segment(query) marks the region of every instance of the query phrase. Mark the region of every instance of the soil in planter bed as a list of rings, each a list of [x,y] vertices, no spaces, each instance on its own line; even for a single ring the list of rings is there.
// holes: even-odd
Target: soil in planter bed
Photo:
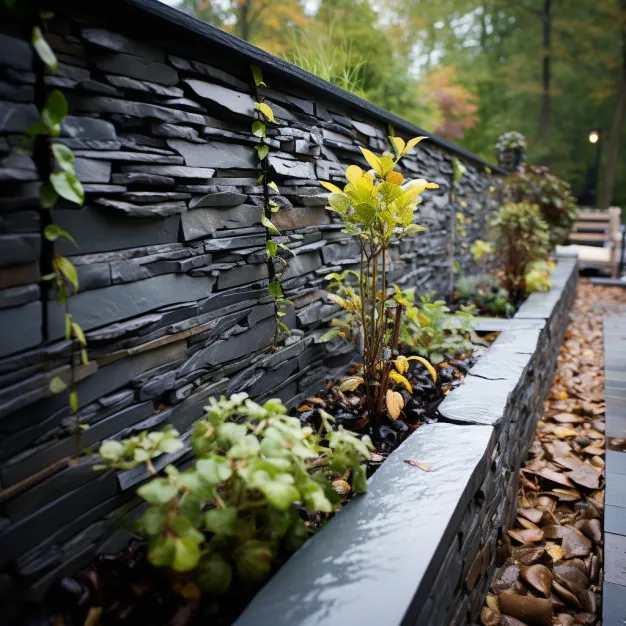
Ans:
[[[53,585],[42,608],[26,606],[24,620],[10,623],[32,626],[142,626],[228,626],[233,623],[259,589],[260,585],[245,587],[240,584],[234,585],[229,593],[215,601],[201,596],[190,575],[179,574],[151,566],[147,560],[146,547],[142,541],[133,541],[122,554],[100,556],[90,566],[74,577],[65,577]],[[295,412],[303,422],[317,429],[321,423],[318,411],[321,407],[336,418],[336,424],[359,434],[369,434],[377,448],[368,464],[368,476],[373,474],[391,452],[421,425],[436,420],[438,406],[448,392],[462,383],[466,374],[497,334],[493,333],[482,338],[474,336],[479,343],[471,356],[459,355],[438,365],[436,383],[422,364],[412,361],[406,377],[412,385],[413,394],[394,382],[391,387],[402,394],[406,404],[398,421],[385,416],[375,430],[371,428],[365,406],[365,397],[361,390],[343,393],[339,389],[339,381],[330,381],[318,395],[308,398]],[[319,528],[329,519],[329,515],[319,514],[312,516],[302,509],[301,514],[310,527]],[[345,502],[351,498],[348,482],[339,480],[347,488],[341,495]],[[289,558],[290,554],[279,555],[276,569]]]
[[[615,304],[626,305],[626,292],[619,288],[607,288],[581,283],[559,358],[557,369],[542,418],[538,423],[529,459],[520,471],[520,487],[516,522],[499,548],[500,568],[490,588],[480,619],[483,626],[574,626],[578,625],[597,626],[600,622],[603,557],[603,525],[605,473],[603,319]],[[619,450],[626,448],[626,441],[614,441]]]

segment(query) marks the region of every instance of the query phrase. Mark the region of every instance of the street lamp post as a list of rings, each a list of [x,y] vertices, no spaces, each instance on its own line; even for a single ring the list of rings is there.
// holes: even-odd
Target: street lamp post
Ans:
[[[592,144],[596,146],[596,152],[594,162],[589,166],[587,181],[587,192],[585,195],[589,205],[593,207],[596,205],[601,152],[601,128],[594,128],[589,130],[588,135],[588,141]]]

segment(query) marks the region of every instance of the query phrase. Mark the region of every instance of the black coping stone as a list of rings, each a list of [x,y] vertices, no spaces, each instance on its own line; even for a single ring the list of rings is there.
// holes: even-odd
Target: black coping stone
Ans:
[[[408,613],[417,614],[425,597],[420,594],[437,573],[461,515],[477,487],[476,478],[489,460],[494,437],[493,429],[486,426],[460,426],[449,424],[424,425],[397,449],[370,480],[368,492],[354,500],[329,522],[324,531],[314,537],[286,563],[254,599],[235,626],[275,626],[299,624],[333,626],[352,624],[401,624]],[[403,462],[410,459],[430,464],[432,471],[426,473]],[[381,594],[381,580],[384,576],[386,590]],[[415,593],[417,581],[422,583]]]

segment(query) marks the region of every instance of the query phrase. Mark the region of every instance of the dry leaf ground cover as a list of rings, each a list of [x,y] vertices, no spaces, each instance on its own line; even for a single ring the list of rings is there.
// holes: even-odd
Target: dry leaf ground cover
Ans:
[[[556,373],[545,406],[544,414],[538,424],[529,459],[520,472],[520,488],[516,523],[508,532],[502,550],[507,559],[494,579],[481,614],[483,626],[572,626],[580,624],[592,626],[600,624],[603,551],[604,467],[605,463],[603,317],[616,309],[616,305],[626,305],[626,289],[594,286],[584,282],[580,284],[572,315],[560,353]]]

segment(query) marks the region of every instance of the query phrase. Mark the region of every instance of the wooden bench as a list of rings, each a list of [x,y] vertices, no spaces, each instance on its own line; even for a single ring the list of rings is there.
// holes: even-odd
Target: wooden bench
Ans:
[[[614,279],[618,277],[622,252],[621,213],[621,207],[611,207],[606,211],[597,211],[589,210],[580,212],[578,219],[568,237],[567,245],[557,247],[557,252],[577,252],[580,267],[608,271]]]

